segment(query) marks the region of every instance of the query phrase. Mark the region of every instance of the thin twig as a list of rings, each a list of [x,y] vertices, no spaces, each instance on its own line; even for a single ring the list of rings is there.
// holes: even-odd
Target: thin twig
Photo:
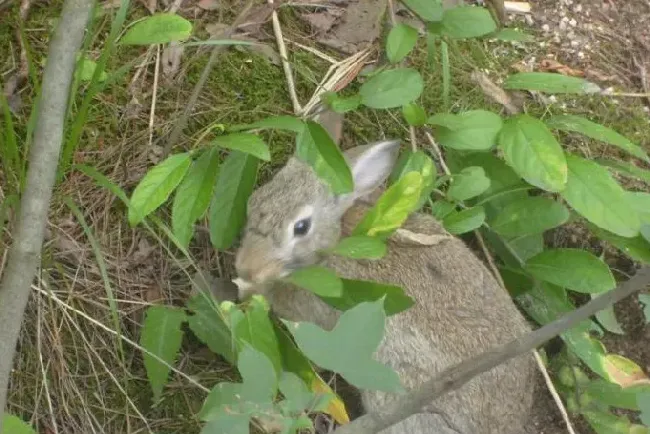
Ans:
[[[493,368],[511,359],[534,349],[571,328],[598,312],[650,285],[650,267],[643,267],[637,271],[636,275],[616,288],[590,301],[584,305],[554,321],[536,330],[526,334],[506,344],[485,352],[461,363],[443,370],[411,392],[398,398],[384,406],[380,410],[366,414],[335,431],[336,434],[374,434],[398,423],[412,415],[420,412],[424,406],[447,393],[459,388],[476,376]]]
[[[425,131],[425,134],[432,147],[441,166],[441,167],[446,175],[451,175],[451,172],[445,162],[440,149],[435,141],[435,140],[429,131]]]
[[[7,266],[0,280],[0,412],[4,411],[9,377],[25,308],[30,294],[31,283],[36,272],[44,237],[44,232],[62,144],[66,109],[78,51],[80,49],[93,4],[93,0],[67,0],[64,4],[58,24],[51,39],[42,82],[41,99],[44,103],[38,106],[38,119],[29,156],[29,166],[25,187],[20,206],[20,215],[17,220],[16,235],[10,248]],[[2,421],[0,417],[0,432],[2,432]]]
[[[411,125],[409,127],[409,132],[411,144],[411,148],[412,152],[416,153],[418,149],[417,147],[417,143],[415,127]]]
[[[154,77],[152,97],[150,113],[149,122],[149,147],[151,147],[153,139],[154,122],[155,116],[155,112],[157,97],[157,92],[159,75],[160,55],[160,43],[157,46],[156,58],[154,72]]]
[[[272,19],[273,28],[285,76],[291,101],[293,106],[294,114],[298,115],[302,109],[296,93],[292,69],[288,59],[287,50],[284,41],[277,11],[274,8],[271,15]],[[274,7],[274,0],[268,0],[268,4],[272,7]]]
[[[195,86],[183,112],[176,122],[172,131],[163,148],[162,158],[166,157],[171,152],[171,148],[175,145],[186,126],[190,115],[207,80],[211,72],[215,62],[220,53],[225,49],[226,45],[216,45],[212,50],[209,58],[202,72],[200,77]],[[254,0],[249,0],[247,4],[234,21],[229,28],[225,30],[218,38],[223,39],[230,38],[235,31],[244,21],[253,5]]]

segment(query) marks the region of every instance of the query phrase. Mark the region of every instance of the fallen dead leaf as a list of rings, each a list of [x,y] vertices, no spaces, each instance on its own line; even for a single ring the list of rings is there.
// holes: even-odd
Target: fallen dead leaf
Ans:
[[[221,6],[221,2],[218,0],[200,0],[197,4],[198,7],[204,10],[210,11],[217,10]]]
[[[254,7],[248,15],[245,21],[237,28],[246,32],[248,36],[260,40],[264,39],[268,36],[262,31],[262,27],[269,19],[273,10],[273,6],[266,4]]]
[[[224,23],[218,22],[214,22],[216,23],[210,23],[205,25],[205,29],[208,33],[210,37],[210,39],[216,39],[223,34],[224,31],[229,28],[229,25]]]
[[[137,247],[135,251],[131,256],[131,259],[129,264],[132,268],[141,264],[150,257],[151,253],[155,250],[155,247],[150,244],[146,238],[141,238],[138,243]]]
[[[157,5],[157,1],[155,0],[140,0],[140,1],[150,13],[150,14],[154,14],[156,11]]]
[[[426,234],[413,232],[403,228],[400,228],[389,238],[393,241],[403,245],[420,246],[431,246],[439,244],[442,242],[450,240],[454,238],[453,236],[445,234]]]
[[[580,70],[574,69],[555,60],[549,59],[544,59],[539,62],[538,66],[538,70],[542,72],[552,72],[568,76],[579,77],[584,77],[585,73]]]
[[[147,288],[144,294],[145,301],[152,304],[162,301],[165,297],[161,289],[158,285],[152,285]]]
[[[174,77],[177,73],[180,67],[181,61],[182,56],[184,51],[184,47],[177,42],[171,42],[163,51],[161,60],[162,64],[162,68],[163,74],[166,78],[170,79]]]
[[[332,28],[334,24],[339,18],[343,14],[343,10],[339,10],[340,12],[336,13],[332,13],[329,11],[325,12],[307,13],[301,15],[301,18],[307,22],[311,26],[312,30],[316,31],[318,33],[323,33],[328,31]]]
[[[521,112],[521,107],[517,104],[514,101],[510,94],[490,80],[490,78],[484,73],[477,70],[471,74],[472,80],[479,85],[479,86],[486,95],[496,102],[504,106],[504,107],[509,114],[513,115]]]

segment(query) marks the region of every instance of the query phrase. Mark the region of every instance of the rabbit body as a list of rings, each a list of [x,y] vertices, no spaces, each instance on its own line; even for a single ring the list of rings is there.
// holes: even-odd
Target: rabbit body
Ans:
[[[440,236],[440,241],[430,246],[389,237],[387,254],[381,260],[354,260],[337,256],[321,256],[317,252],[337,245],[342,234],[346,235],[370,207],[357,199],[368,197],[386,179],[394,163],[399,145],[394,142],[383,142],[355,148],[346,153],[355,181],[355,192],[345,197],[331,195],[305,163],[293,159],[268,183],[254,193],[249,204],[248,226],[235,262],[243,287],[265,295],[278,316],[293,321],[310,321],[328,330],[334,327],[340,313],[313,294],[277,279],[297,268],[321,262],[344,278],[375,281],[401,286],[416,302],[410,309],[387,318],[385,336],[376,353],[376,359],[396,370],[406,389],[416,388],[441,370],[505,343],[529,331],[528,325],[509,297],[482,263],[461,240],[448,234],[434,218],[421,213],[413,213],[401,227],[417,234]],[[534,392],[534,361],[528,353],[476,377],[457,390],[443,396],[417,414],[381,432],[385,434],[520,434],[524,432]],[[363,390],[362,402],[366,412],[378,410],[396,396],[382,392]],[[307,215],[310,222],[310,236],[296,236],[295,227],[302,228]]]

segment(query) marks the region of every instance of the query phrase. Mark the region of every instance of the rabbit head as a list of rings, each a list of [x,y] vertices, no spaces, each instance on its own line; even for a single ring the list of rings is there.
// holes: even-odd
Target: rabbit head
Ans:
[[[296,269],[315,264],[322,259],[322,252],[337,245],[341,234],[341,218],[357,199],[367,196],[384,183],[391,172],[398,155],[400,142],[395,140],[377,142],[347,150],[344,155],[352,173],[355,189],[350,193],[336,196],[325,183],[321,181],[309,165],[294,157],[268,182],[253,192],[248,203],[247,222],[241,244],[237,252],[235,266],[238,277],[235,281],[240,288],[240,299],[242,292],[263,292],[266,285],[289,274]]]

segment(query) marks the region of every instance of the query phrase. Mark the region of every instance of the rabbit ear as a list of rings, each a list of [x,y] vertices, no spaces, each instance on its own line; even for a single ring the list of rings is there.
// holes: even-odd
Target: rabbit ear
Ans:
[[[400,145],[400,141],[396,140],[390,140],[378,142],[365,146],[363,151],[351,159],[350,166],[352,172],[354,183],[354,191],[353,195],[355,199],[369,194],[382,184],[389,176],[393,168],[398,156]]]

